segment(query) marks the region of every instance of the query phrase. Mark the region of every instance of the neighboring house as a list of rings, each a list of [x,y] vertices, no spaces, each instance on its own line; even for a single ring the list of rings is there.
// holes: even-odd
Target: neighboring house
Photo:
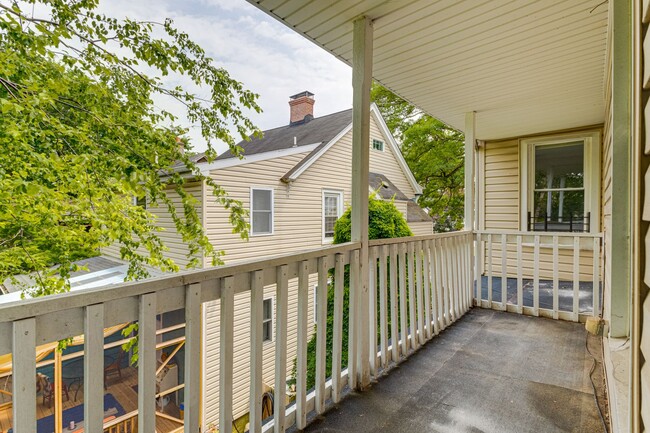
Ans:
[[[202,171],[224,188],[232,198],[239,200],[250,210],[250,236],[247,242],[234,233],[228,219],[228,211],[210,199],[209,187],[197,182],[189,184],[187,190],[198,199],[201,217],[208,237],[217,250],[225,251],[224,262],[229,264],[321,247],[332,242],[334,223],[351,201],[351,185],[352,111],[348,110],[320,117],[313,117],[314,94],[304,92],[290,97],[290,124],[265,131],[263,138],[239,143],[244,149],[244,158],[240,160],[227,151],[210,164],[200,154],[194,157]],[[371,110],[371,138],[369,190],[377,191],[378,199],[392,200],[405,217],[415,235],[432,234],[433,228],[432,219],[414,201],[421,191],[375,105]],[[219,314],[218,301],[204,305],[203,396],[204,426],[218,420],[219,347]],[[235,295],[235,349],[234,418],[238,418],[248,413],[249,371],[250,294]],[[264,316],[264,346],[263,381],[273,386],[275,351],[273,341],[275,321],[275,286],[265,287]],[[160,235],[170,248],[169,255],[182,266],[187,262],[187,250],[163,208],[150,208],[151,212],[158,216],[160,226],[168,229]],[[291,370],[296,352],[297,312],[297,280],[289,280],[288,338],[288,375]],[[314,297],[310,296],[308,324],[314,325]],[[120,256],[116,246],[105,250],[103,254]],[[316,275],[312,275],[309,286],[314,292],[317,282]],[[209,267],[207,259],[203,266]]]

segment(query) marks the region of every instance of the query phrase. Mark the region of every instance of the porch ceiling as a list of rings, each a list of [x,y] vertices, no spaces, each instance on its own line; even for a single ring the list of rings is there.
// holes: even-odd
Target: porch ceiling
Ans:
[[[373,77],[425,111],[459,129],[464,129],[464,112],[477,111],[477,139],[494,139],[602,123],[605,111],[604,96],[608,5],[601,0],[547,0],[541,1],[467,0],[247,0],[350,65],[352,60],[352,21],[363,14],[374,20]]]

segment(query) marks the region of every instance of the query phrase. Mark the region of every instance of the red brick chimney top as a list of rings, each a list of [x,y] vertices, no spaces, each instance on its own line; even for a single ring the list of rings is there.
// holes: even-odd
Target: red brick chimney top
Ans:
[[[290,104],[290,125],[306,123],[313,119],[313,107],[315,102],[313,93],[306,91],[290,96],[289,106]]]

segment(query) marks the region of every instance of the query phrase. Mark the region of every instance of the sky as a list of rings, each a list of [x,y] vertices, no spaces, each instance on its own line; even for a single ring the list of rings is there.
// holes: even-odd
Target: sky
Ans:
[[[264,112],[260,113],[249,112],[249,116],[256,126],[263,130],[288,124],[289,118],[288,96],[307,90],[315,94],[314,116],[317,117],[350,108],[352,103],[351,68],[327,52],[262,12],[244,0],[200,0],[180,1],[158,0],[101,0],[100,7],[106,14],[119,18],[129,18],[162,22],[167,18],[173,19],[176,27],[185,32],[213,58],[217,66],[225,68],[233,78],[243,83],[245,88],[259,94],[258,103]],[[189,133],[194,150],[201,151],[206,148],[198,128],[192,128]],[[156,106],[180,114],[181,108],[168,100],[156,100]],[[216,146],[218,152],[225,150],[227,145],[221,143]]]

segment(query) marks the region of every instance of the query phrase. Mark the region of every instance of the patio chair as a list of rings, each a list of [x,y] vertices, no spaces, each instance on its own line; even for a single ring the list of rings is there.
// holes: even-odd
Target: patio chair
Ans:
[[[109,365],[105,366],[104,371],[104,388],[107,389],[107,383],[108,377],[118,374],[120,380],[122,380],[121,369],[124,356],[125,352],[120,349],[117,356]]]
[[[37,392],[42,390],[42,397],[43,405],[47,405],[49,409],[52,405],[53,400],[54,402],[54,384],[51,382],[49,377],[41,373],[37,373]],[[62,395],[66,396],[66,400],[70,399],[68,392],[68,386],[64,383],[62,383]]]

